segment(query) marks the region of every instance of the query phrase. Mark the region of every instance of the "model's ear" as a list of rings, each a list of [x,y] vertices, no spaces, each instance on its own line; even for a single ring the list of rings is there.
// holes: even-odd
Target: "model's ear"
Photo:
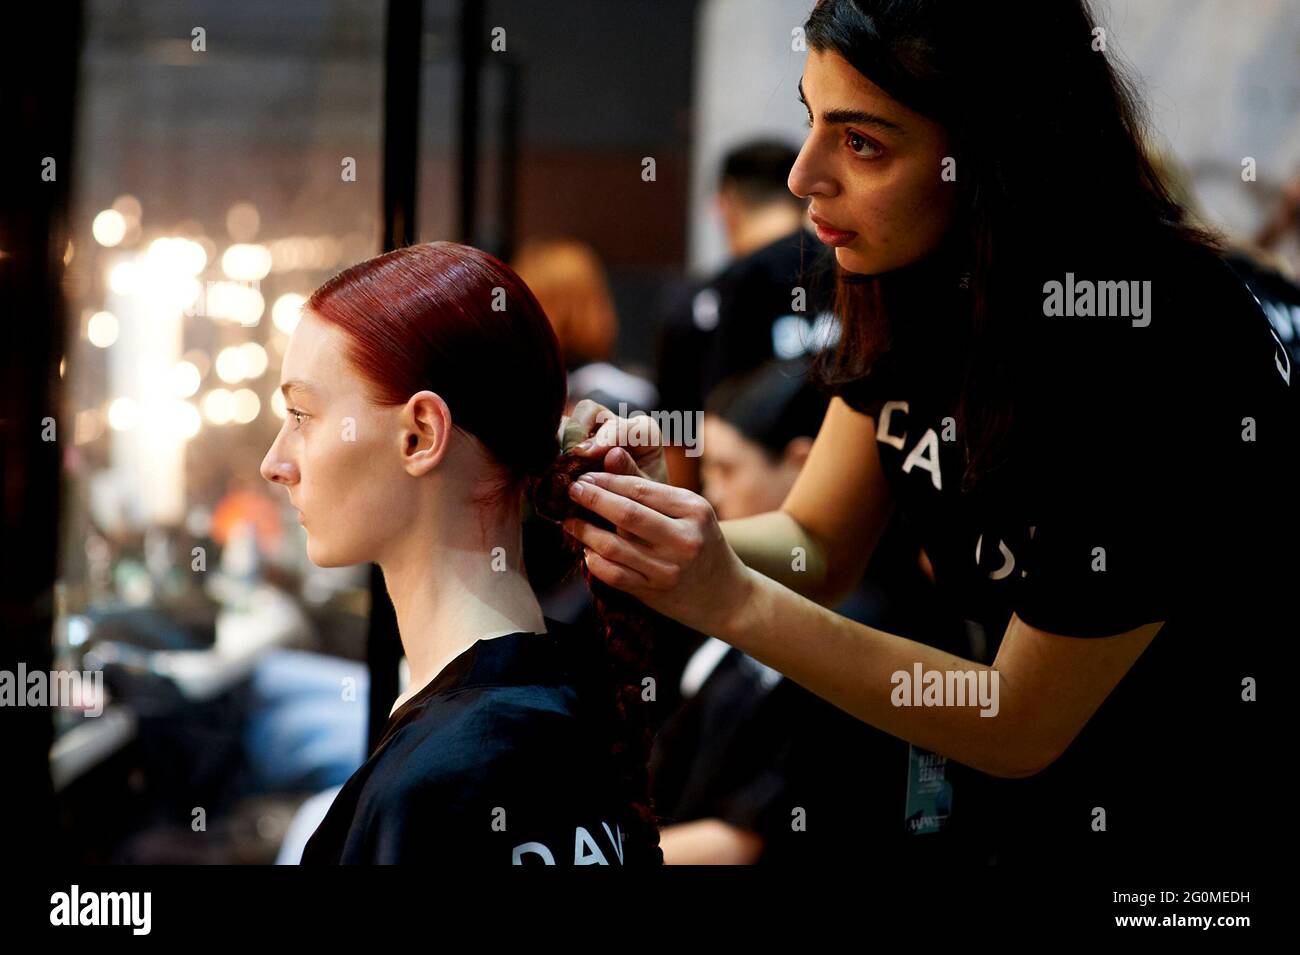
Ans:
[[[421,476],[428,473],[440,463],[447,451],[453,424],[450,411],[445,401],[437,393],[425,390],[412,395],[401,412],[400,441],[405,470],[413,476]]]

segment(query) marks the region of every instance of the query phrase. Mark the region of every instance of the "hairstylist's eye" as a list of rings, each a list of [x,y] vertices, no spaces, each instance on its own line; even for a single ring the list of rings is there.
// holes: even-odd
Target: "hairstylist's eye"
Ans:
[[[855,154],[864,158],[876,158],[882,151],[880,145],[873,140],[849,129],[846,135],[847,143]]]
[[[807,127],[810,128],[813,126],[813,114],[801,92],[799,93],[797,98],[799,103],[804,107],[807,114]]]

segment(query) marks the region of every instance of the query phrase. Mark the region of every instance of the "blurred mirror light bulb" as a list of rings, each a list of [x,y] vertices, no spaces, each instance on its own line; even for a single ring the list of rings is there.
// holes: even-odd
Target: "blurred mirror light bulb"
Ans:
[[[121,213],[114,209],[106,209],[97,214],[92,222],[92,233],[96,241],[101,245],[107,247],[114,247],[121,243],[126,234],[127,228],[127,221]]]
[[[87,337],[91,344],[99,348],[108,348],[118,340],[120,328],[118,320],[110,311],[99,311],[92,315],[87,324]]]

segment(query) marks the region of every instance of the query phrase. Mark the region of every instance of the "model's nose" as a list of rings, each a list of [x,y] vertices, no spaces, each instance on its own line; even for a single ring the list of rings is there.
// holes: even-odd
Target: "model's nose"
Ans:
[[[260,473],[268,482],[290,485],[296,483],[298,476],[296,468],[290,461],[280,459],[276,456],[274,446],[268,453],[261,464]]]

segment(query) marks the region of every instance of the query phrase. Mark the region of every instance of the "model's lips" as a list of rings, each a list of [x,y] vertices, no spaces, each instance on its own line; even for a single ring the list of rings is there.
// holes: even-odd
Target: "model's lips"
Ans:
[[[856,231],[837,228],[819,215],[810,213],[810,218],[815,225],[818,238],[825,244],[835,246],[846,245],[859,235]]]

